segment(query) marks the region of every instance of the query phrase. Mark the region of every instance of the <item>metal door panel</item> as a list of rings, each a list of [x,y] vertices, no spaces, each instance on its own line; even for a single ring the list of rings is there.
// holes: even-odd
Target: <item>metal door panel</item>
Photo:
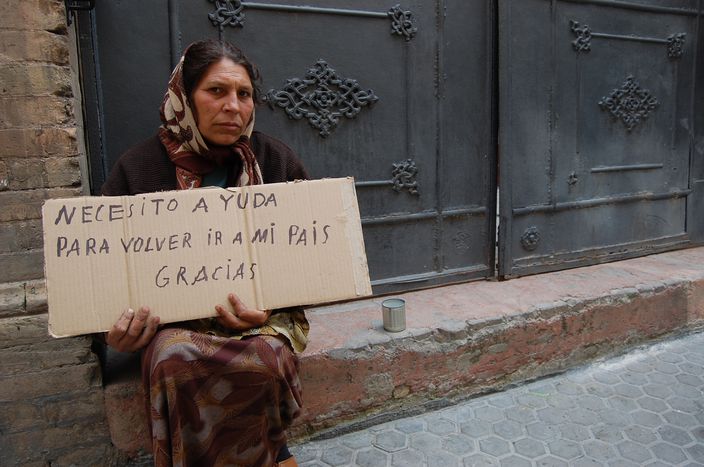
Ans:
[[[696,68],[693,74],[693,80],[696,84],[696,89],[692,96],[694,103],[693,107],[694,111],[689,119],[691,123],[690,144],[690,163],[691,171],[690,176],[692,192],[689,199],[687,223],[689,232],[693,240],[699,242],[704,241],[704,120],[704,70],[704,2],[700,0],[699,4],[700,12],[698,24],[698,41],[694,56],[698,58]]]
[[[365,223],[364,228],[365,245],[373,245],[381,252],[373,255],[368,255],[368,262],[370,271],[375,271],[381,283],[386,284],[391,277],[396,282],[398,276],[406,277],[431,273],[435,269],[433,248],[424,248],[423,245],[434,245],[433,232],[434,221],[425,219],[412,222],[399,222],[394,225],[395,228],[389,228],[389,223]]]
[[[186,44],[204,37],[221,37],[241,46],[261,69],[268,105],[257,107],[257,128],[286,142],[300,155],[313,177],[355,176],[371,275],[377,293],[493,275],[495,141],[493,104],[494,74],[494,10],[484,0],[406,1],[389,14],[395,2],[319,0],[313,5],[287,0],[272,2],[244,2],[220,0],[170,0],[166,2],[128,0],[98,3],[94,15],[98,75],[110,74],[110,80],[96,79],[103,96],[95,103],[104,115],[102,156],[108,168],[128,146],[153,133],[158,125],[158,108],[170,69]],[[325,89],[314,82],[323,70],[341,80],[354,79],[365,99],[354,116],[338,115],[337,120],[326,120],[321,99],[343,99],[329,82]],[[309,114],[297,119],[288,118],[292,103],[279,99],[287,93],[295,97],[290,80],[311,80],[303,89],[313,101],[295,103]],[[393,18],[404,13],[412,15],[411,32]],[[340,110],[332,104],[327,110]]]
[[[550,3],[543,1],[509,2],[500,3],[499,47],[500,99],[500,161],[502,165],[500,173],[501,206],[507,208],[512,191],[520,195],[521,202],[530,205],[542,203],[545,197],[546,187],[550,186],[550,168],[542,161],[536,163],[543,155],[550,141],[550,81],[545,79],[545,72],[549,70],[551,53],[548,46],[551,42],[551,28],[534,26],[520,31],[508,31],[505,16],[520,18],[545,18],[550,16]],[[508,219],[502,218],[500,230],[505,233]],[[507,179],[507,169],[517,176]],[[512,99],[521,99],[514,103]]]
[[[443,17],[440,54],[443,59],[440,91],[442,104],[439,110],[439,136],[438,163],[439,179],[436,185],[442,214],[438,219],[439,246],[438,263],[457,279],[493,275],[494,252],[493,241],[485,243],[485,239],[495,238],[495,206],[496,160],[495,156],[496,110],[494,54],[495,48],[495,8],[491,2],[481,1],[447,2]]]
[[[101,122],[99,133],[94,136],[100,140],[105,162],[103,178],[91,180],[93,191],[98,190],[114,161],[131,145],[154,134],[159,123],[159,109],[165,90],[164,75],[167,81],[172,68],[169,47],[169,27],[154,27],[154,25],[168,25],[168,10],[162,2],[98,2],[101,14],[95,16],[96,41],[104,46],[86,52],[95,54],[99,97],[98,103]],[[137,15],[148,20],[138,21],[125,21]],[[167,44],[166,47],[145,46],[145,44]],[[106,55],[105,60],[101,56],[101,49]],[[90,125],[96,122],[86,122]]]
[[[646,253],[659,245],[668,247],[683,246],[688,240],[685,231],[684,218],[686,205],[683,198],[655,201],[641,201],[633,203],[609,204],[593,209],[562,210],[557,212],[534,214],[527,216],[514,216],[514,228],[521,232],[538,232],[537,246],[529,235],[517,237],[511,247],[517,251],[529,249],[530,253],[513,261],[516,269],[534,267],[538,261],[543,266],[561,268],[572,267],[584,261],[584,257],[604,260],[616,254],[624,258]],[[554,234],[545,238],[545,233],[534,229],[537,226],[548,226],[547,232]],[[594,210],[598,208],[599,222],[594,222]],[[545,249],[545,245],[550,245],[550,250]],[[567,235],[560,234],[566,231],[571,234]]]
[[[473,212],[465,212],[459,208],[455,211],[448,210],[443,218],[442,240],[443,264],[448,269],[459,269],[470,265],[475,265],[469,269],[468,273],[479,271],[482,266],[480,261],[482,251],[477,248],[488,236],[493,235],[493,231],[487,229],[486,216],[493,216],[491,212],[487,213],[484,208],[475,208]]]
[[[602,30],[604,34],[629,36],[628,40],[608,38],[593,38],[590,53],[579,53],[564,47],[557,58],[556,108],[568,110],[572,115],[557,122],[554,152],[565,157],[556,158],[556,181],[567,180],[573,172],[586,175],[575,183],[555,183],[557,197],[568,200],[587,199],[640,191],[659,192],[687,188],[687,158],[688,134],[682,131],[678,121],[678,107],[688,106],[691,81],[678,79],[679,70],[691,70],[693,54],[688,53],[679,58],[668,57],[666,44],[648,42],[653,39],[664,39],[671,34],[690,29],[691,18],[673,15],[665,17],[647,12],[636,12],[617,9],[607,16],[590,6],[566,4],[556,15],[557,24],[568,24],[578,18],[581,26],[588,25],[594,32]],[[656,107],[631,128],[610,114],[605,103],[614,93],[621,92],[626,86],[636,86],[652,99]],[[561,83],[565,83],[568,89],[562,89]],[[688,98],[682,103],[681,96]]]
[[[697,23],[696,2],[633,2],[533,0],[523,2],[501,1],[501,18],[502,128],[500,134],[502,161],[501,276],[520,275],[616,259],[688,244],[686,217],[689,189],[689,158],[690,132],[686,123],[692,111],[694,48]]]

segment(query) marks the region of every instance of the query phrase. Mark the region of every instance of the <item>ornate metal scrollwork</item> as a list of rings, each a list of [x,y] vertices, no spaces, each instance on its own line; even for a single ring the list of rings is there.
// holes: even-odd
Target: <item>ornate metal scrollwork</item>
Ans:
[[[398,35],[404,37],[406,41],[410,41],[416,34],[418,30],[415,24],[415,20],[411,11],[403,11],[398,3],[388,11],[388,15],[392,22],[391,25],[391,35]]]
[[[572,43],[573,48],[576,53],[588,53],[591,49],[591,42],[592,38],[610,39],[630,41],[638,41],[652,43],[663,44],[667,46],[667,54],[670,59],[679,59],[683,54],[683,48],[686,36],[686,33],[676,33],[672,34],[666,38],[650,37],[639,36],[632,34],[627,35],[596,32],[593,32],[589,26],[578,22],[574,20],[569,20],[569,26],[576,38]]]
[[[399,192],[404,189],[407,189],[412,195],[419,195],[416,178],[418,172],[418,168],[413,160],[409,159],[398,163],[393,163],[392,180],[393,190]]]
[[[528,251],[532,251],[536,249],[540,241],[540,234],[537,227],[533,226],[525,230],[521,238],[521,244],[524,249]]]
[[[226,26],[239,27],[243,27],[244,21],[244,15],[243,11],[244,7],[241,0],[209,0],[210,2],[215,4],[216,10],[208,15],[208,17],[213,25],[218,27],[220,31],[223,31]]]
[[[406,41],[410,41],[416,34],[418,30],[415,23],[415,18],[412,12],[408,10],[402,10],[399,4],[395,5],[386,12],[317,7],[310,6],[265,4],[254,2],[245,2],[241,0],[207,0],[215,4],[216,10],[208,15],[210,21],[222,31],[226,26],[243,27],[244,21],[244,8],[260,9],[280,11],[292,11],[302,13],[321,13],[351,16],[370,17],[391,20],[391,34],[404,37]]]
[[[584,52],[589,52],[591,49],[591,40],[592,36],[590,27],[587,25],[582,25],[578,22],[570,19],[570,26],[571,30],[577,37],[572,43],[573,48],[577,53]]]
[[[659,104],[656,98],[646,89],[642,89],[633,76],[628,76],[621,87],[613,90],[609,96],[604,97],[600,100],[599,105],[603,110],[607,110],[616,118],[622,121],[629,132],[642,121],[648,117],[651,111],[655,109]]]
[[[380,180],[358,181],[354,184],[358,187],[371,187],[390,186],[394,191],[399,192],[406,189],[413,195],[419,196],[418,185],[416,179],[418,173],[418,169],[415,163],[411,158],[397,163],[392,163],[392,179]]]
[[[672,59],[679,59],[683,54],[683,49],[686,36],[686,33],[678,33],[670,35],[667,39],[667,43],[668,57]]]
[[[307,73],[305,78],[291,78],[286,81],[286,85],[280,90],[269,90],[264,99],[272,109],[276,106],[284,108],[289,118],[297,120],[306,118],[312,126],[319,130],[320,137],[327,137],[337,127],[340,117],[355,118],[362,108],[371,105],[379,99],[371,89],[365,91],[361,88],[356,80],[338,76],[333,69],[321,58]]]

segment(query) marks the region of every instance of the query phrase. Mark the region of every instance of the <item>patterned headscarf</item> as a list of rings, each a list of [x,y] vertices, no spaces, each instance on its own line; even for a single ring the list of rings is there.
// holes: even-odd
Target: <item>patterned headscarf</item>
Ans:
[[[185,52],[178,64],[172,72],[160,111],[162,125],[159,130],[159,137],[176,169],[177,178],[179,189],[197,188],[201,186],[203,176],[209,173],[217,167],[224,164],[230,157],[237,156],[242,160],[242,170],[235,186],[257,185],[262,183],[261,171],[250,145],[250,139],[254,125],[254,111],[242,135],[231,147],[209,147],[197,127],[196,120],[183,84],[182,69]]]

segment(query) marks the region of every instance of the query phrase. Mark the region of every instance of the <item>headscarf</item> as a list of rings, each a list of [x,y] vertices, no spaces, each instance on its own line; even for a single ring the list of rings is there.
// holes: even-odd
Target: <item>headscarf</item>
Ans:
[[[179,189],[200,188],[204,176],[234,156],[238,157],[242,162],[242,169],[235,186],[257,185],[262,183],[262,175],[255,156],[251,149],[250,140],[254,125],[254,111],[242,135],[232,146],[209,148],[199,130],[183,84],[182,69],[186,52],[172,72],[160,111],[162,125],[159,130],[159,137],[176,169],[177,178]]]

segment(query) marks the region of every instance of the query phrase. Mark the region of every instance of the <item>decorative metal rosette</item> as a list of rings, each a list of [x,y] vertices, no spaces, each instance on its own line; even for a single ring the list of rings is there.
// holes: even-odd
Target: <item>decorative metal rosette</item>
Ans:
[[[392,22],[391,27],[391,34],[404,37],[406,41],[410,41],[416,34],[418,30],[415,24],[415,20],[411,11],[403,11],[398,3],[388,11],[388,15]]]
[[[537,227],[533,226],[525,230],[521,238],[521,244],[524,249],[528,251],[532,251],[536,249],[540,241],[540,234]]]
[[[678,33],[670,35],[667,39],[667,43],[668,57],[672,59],[679,59],[683,54],[684,42],[685,44],[686,33]]]
[[[591,40],[592,36],[590,27],[587,25],[582,25],[581,26],[579,22],[572,20],[569,22],[571,31],[576,35],[576,39],[572,42],[573,48],[577,53],[584,52],[589,52],[591,49]]]
[[[215,4],[216,10],[209,14],[208,17],[213,25],[218,27],[222,32],[226,26],[239,27],[243,27],[244,21],[244,15],[243,11],[244,7],[241,0],[209,0],[210,2]]]
[[[414,161],[408,158],[407,160],[393,164],[392,181],[394,191],[400,192],[401,190],[406,189],[413,195],[419,195],[416,177],[418,169]]]

